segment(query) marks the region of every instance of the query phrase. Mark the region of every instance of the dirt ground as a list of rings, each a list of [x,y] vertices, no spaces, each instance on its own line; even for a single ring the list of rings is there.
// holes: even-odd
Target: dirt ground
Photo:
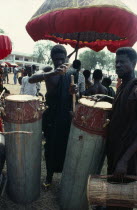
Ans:
[[[13,94],[19,94],[20,92],[20,87],[21,87],[18,82],[15,86],[14,84],[13,77],[13,73],[10,73],[9,76],[9,84],[4,84],[5,87],[9,90],[10,90],[10,93]],[[44,82],[41,82],[41,91],[40,92],[44,94],[45,94],[46,91],[45,84]]]

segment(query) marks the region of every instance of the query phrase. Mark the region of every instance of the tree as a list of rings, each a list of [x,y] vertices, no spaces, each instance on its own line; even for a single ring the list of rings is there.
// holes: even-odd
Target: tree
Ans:
[[[3,29],[0,29],[0,33],[4,34],[5,33]]]
[[[51,65],[52,63],[51,56],[50,58],[50,54],[51,48],[55,45],[51,42],[49,41],[38,41],[35,46],[34,49],[33,55],[37,60],[38,63],[48,64]]]
[[[92,50],[87,50],[85,51],[79,55],[79,59],[81,60],[82,64],[82,66],[83,68],[91,70],[91,69],[94,70],[98,67],[99,68],[102,70],[107,70],[109,72],[110,70],[114,70],[114,54],[113,54],[109,52],[106,53],[105,51],[97,52],[96,52]]]

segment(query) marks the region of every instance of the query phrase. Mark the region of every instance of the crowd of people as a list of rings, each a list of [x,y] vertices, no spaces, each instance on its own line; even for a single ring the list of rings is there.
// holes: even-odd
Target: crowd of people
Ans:
[[[21,87],[20,94],[26,94],[35,96],[39,94],[40,86],[40,81],[45,81],[47,91],[45,97],[46,104],[46,109],[43,113],[42,122],[42,128],[46,142],[44,146],[45,150],[45,155],[47,174],[43,186],[46,190],[52,183],[53,176],[55,172],[62,172],[70,129],[71,122],[73,115],[69,114],[72,110],[72,95],[76,94],[79,99],[82,95],[89,96],[93,96],[94,100],[101,101],[106,101],[113,104],[110,118],[110,122],[108,126],[107,146],[108,174],[114,176],[119,181],[121,181],[125,175],[137,175],[137,137],[136,128],[137,116],[136,112],[137,100],[137,80],[134,72],[137,59],[137,54],[132,48],[128,47],[119,48],[116,53],[116,73],[120,81],[119,86],[117,89],[116,94],[111,85],[112,80],[108,77],[103,77],[102,71],[100,69],[96,69],[93,73],[93,77],[91,80],[91,72],[88,70],[81,71],[81,64],[80,60],[75,60],[72,65],[67,65],[67,50],[61,45],[55,45],[51,51],[51,57],[53,62],[54,68],[47,66],[43,69],[43,71],[33,75],[31,69],[28,69],[22,73],[20,81]],[[71,75],[75,76],[74,77],[75,86],[71,84]],[[107,207],[107,209],[124,209],[120,207]],[[16,84],[16,70],[14,67],[14,81]],[[131,210],[133,208],[123,208]]]

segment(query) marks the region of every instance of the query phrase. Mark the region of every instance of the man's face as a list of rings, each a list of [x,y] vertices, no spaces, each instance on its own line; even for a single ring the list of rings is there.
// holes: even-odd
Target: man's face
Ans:
[[[129,58],[127,55],[117,55],[116,58],[116,64],[115,62],[116,69],[116,73],[118,76],[118,77],[122,79],[126,77],[131,76],[134,70],[134,64]]]
[[[64,53],[57,53],[59,54],[54,54],[52,58],[53,63],[55,68],[57,68],[61,65],[65,63],[66,57]]]

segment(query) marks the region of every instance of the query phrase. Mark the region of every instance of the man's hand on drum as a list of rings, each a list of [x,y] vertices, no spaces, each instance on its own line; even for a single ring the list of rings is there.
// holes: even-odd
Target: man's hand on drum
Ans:
[[[65,74],[68,69],[69,65],[70,64],[65,63],[67,64],[63,64],[56,69],[55,70],[55,74],[60,75],[61,75]]]
[[[91,100],[93,100],[97,102],[100,101],[106,101],[106,97],[108,96],[101,94],[98,94],[90,96]]]
[[[95,94],[97,95],[92,95],[91,98],[91,100],[93,100],[97,102],[105,101],[106,102],[112,103],[113,101],[113,97],[107,96],[108,95],[99,94]]]

